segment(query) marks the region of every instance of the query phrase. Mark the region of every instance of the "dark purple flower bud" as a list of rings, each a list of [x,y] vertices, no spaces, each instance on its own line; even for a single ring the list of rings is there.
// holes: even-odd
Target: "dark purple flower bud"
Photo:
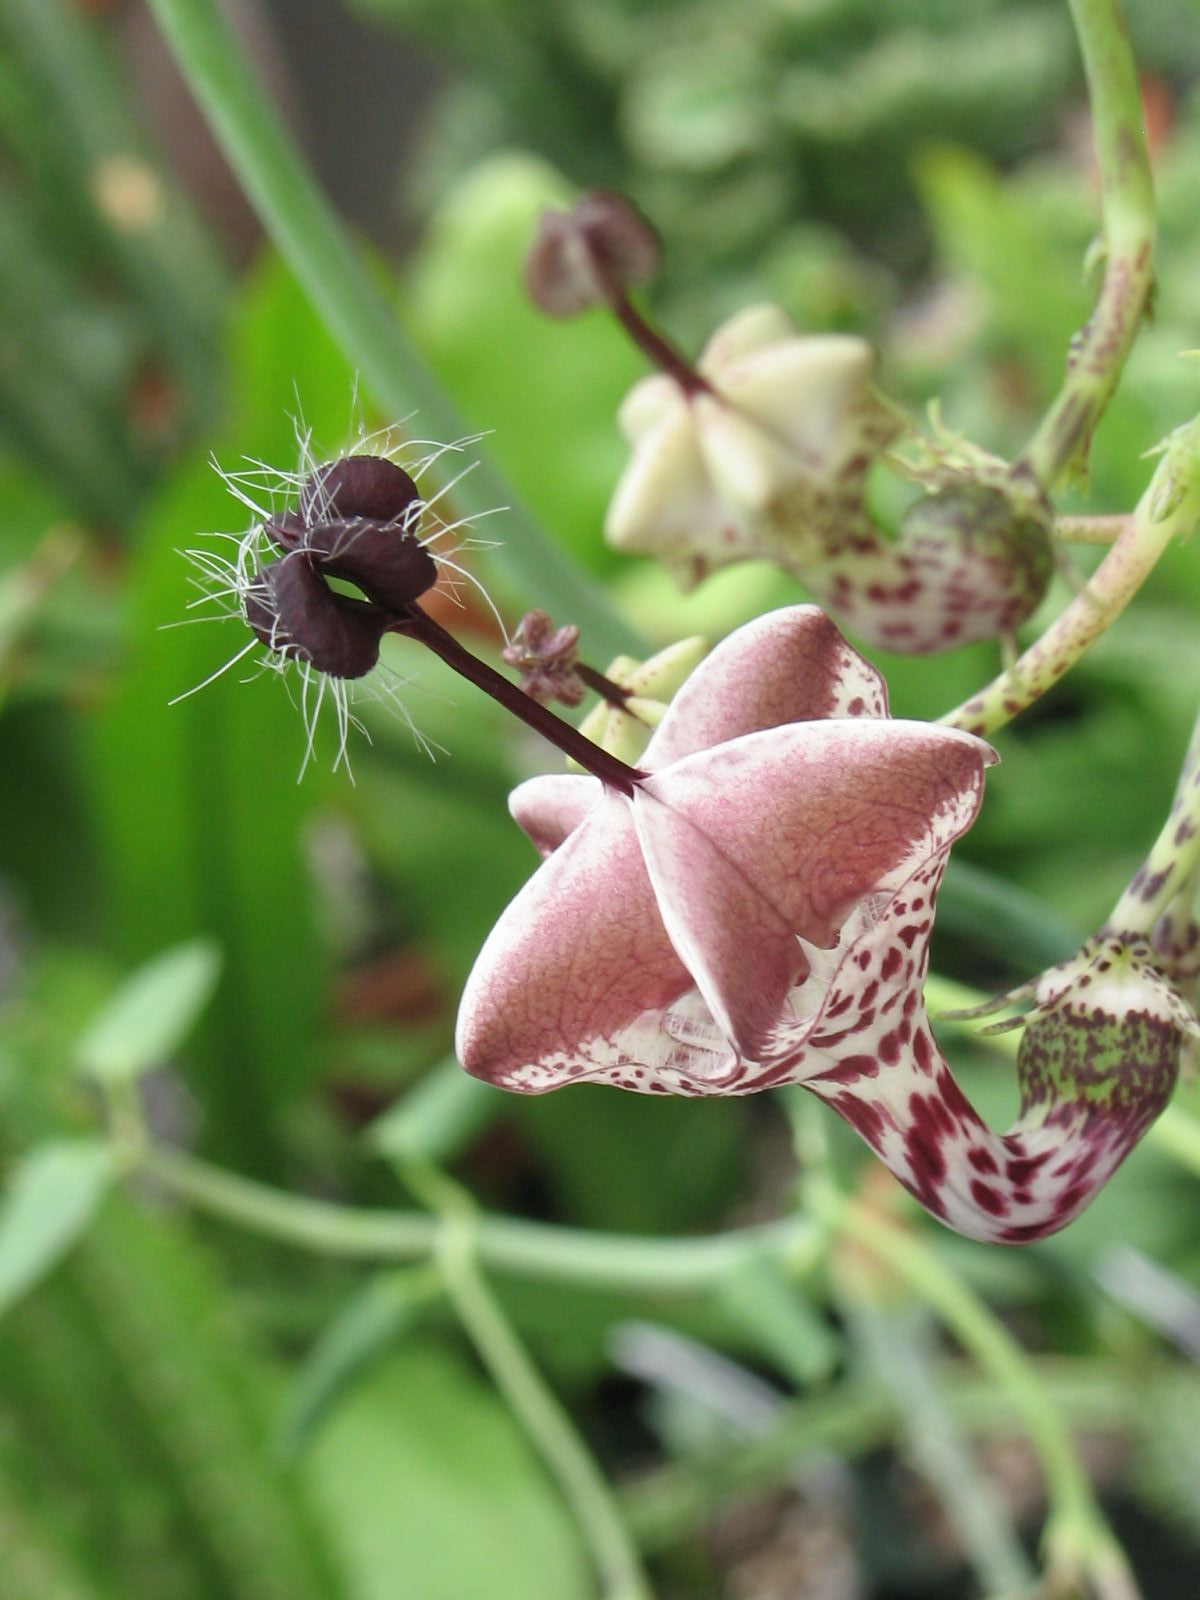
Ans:
[[[310,664],[317,671],[336,678],[353,679],[365,676],[377,664],[381,637],[391,618],[378,606],[333,592],[316,570],[312,558],[297,551],[266,567],[244,596],[246,622],[262,643],[275,653]]]
[[[385,457],[363,454],[343,457],[320,467],[310,474],[301,490],[299,505],[300,518],[309,525],[338,518],[362,518],[383,523],[405,523],[420,499],[418,488],[409,474]]]
[[[569,317],[597,304],[610,303],[615,296],[652,276],[658,267],[660,252],[657,236],[649,223],[626,198],[606,190],[584,193],[569,212],[546,210],[540,216],[535,237],[524,262],[524,281],[534,305],[552,317]]]
[[[264,525],[269,538],[285,553],[303,550],[311,554],[322,574],[357,584],[371,603],[397,614],[435,585],[439,573],[434,559],[412,531],[421,513],[420,493],[407,473],[383,457],[361,455],[345,457],[322,466],[309,475],[301,491],[298,511],[273,518]]]

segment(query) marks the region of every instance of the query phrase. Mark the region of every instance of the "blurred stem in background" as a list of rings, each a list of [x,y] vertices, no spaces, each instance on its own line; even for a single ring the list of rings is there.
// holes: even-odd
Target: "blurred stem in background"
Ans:
[[[1123,612],[1169,546],[1193,532],[1200,521],[1200,418],[1175,429],[1161,447],[1162,459],[1141,499],[1092,577],[1037,641],[1008,669],[978,693],[940,719],[943,724],[986,736],[1000,729],[1054,686]]]
[[[547,1384],[498,1303],[479,1266],[477,1242],[477,1208],[468,1192],[427,1161],[411,1161],[402,1168],[406,1182],[440,1219],[432,1252],[449,1300],[497,1388],[523,1426],[572,1511],[592,1555],[600,1579],[602,1600],[652,1600],[652,1593],[635,1546],[608,1485],[569,1416]]]
[[[747,1258],[778,1257],[792,1273],[812,1269],[821,1257],[824,1231],[802,1216],[706,1237],[659,1238],[613,1234],[484,1214],[476,1222],[476,1248],[481,1262],[493,1269],[553,1282],[654,1293],[687,1294],[704,1292],[730,1274]],[[427,1257],[435,1245],[438,1223],[422,1213],[353,1207],[297,1196],[232,1174],[180,1153],[155,1145],[133,1162],[190,1205],[261,1235],[311,1252],[348,1259],[411,1260]]]
[[[845,1284],[872,1304],[891,1282],[905,1284],[935,1314],[1008,1399],[1036,1453],[1044,1478],[1048,1509],[1044,1543],[1050,1584],[1096,1582],[1100,1593],[1114,1600],[1136,1600],[1138,1591],[1121,1548],[1110,1531],[1063,1418],[1046,1393],[1028,1357],[1000,1321],[919,1233],[889,1218],[869,1197],[850,1197],[841,1190],[829,1161],[825,1122],[808,1095],[794,1089],[783,1094],[793,1123],[805,1210],[830,1230],[834,1266],[847,1243],[866,1252],[871,1272],[850,1253],[850,1274],[842,1273]],[[983,1552],[975,1546],[978,1570],[993,1572],[1000,1565],[1011,1578],[1016,1552],[990,1541]],[[979,1517],[978,1507],[969,1508],[973,1524]]]
[[[408,341],[342,225],[318,189],[213,0],[149,0],[181,70],[261,220],[374,399],[397,421],[414,420],[421,435],[448,442],[466,437],[471,432]],[[466,517],[507,506],[510,535],[491,557],[497,576],[519,596],[579,625],[590,655],[606,658],[636,647],[637,640],[600,588],[579,571],[516,498],[484,452],[477,466],[454,490]]]
[[[1144,133],[1142,101],[1126,21],[1119,0],[1071,0],[1070,7],[1086,71],[1097,162],[1101,185],[1102,233],[1098,248],[1104,264],[1103,279],[1094,311],[1072,347],[1062,388],[1040,422],[1021,458],[1045,489],[1084,461],[1094,428],[1118,380],[1127,355],[1150,301],[1154,282],[1155,202]]]

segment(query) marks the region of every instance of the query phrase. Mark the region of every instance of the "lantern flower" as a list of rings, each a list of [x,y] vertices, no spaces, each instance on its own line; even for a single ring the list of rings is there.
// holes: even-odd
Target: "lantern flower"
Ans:
[[[687,589],[715,568],[747,558],[766,558],[791,572],[850,629],[879,648],[922,654],[1011,633],[1041,602],[1053,572],[1049,510],[1034,479],[981,451],[963,455],[927,442],[934,466],[911,473],[927,490],[906,513],[893,540],[877,527],[866,506],[866,473],[882,452],[908,430],[896,412],[872,389],[873,353],[864,339],[836,333],[800,337],[782,310],[765,304],[741,312],[716,332],[695,366],[704,386],[685,387],[668,371],[643,379],[624,401],[618,420],[634,452],[610,504],[605,533],[616,548],[657,556]]]
[[[1164,1106],[1197,1027],[1146,941],[1108,933],[1020,994],[1034,997],[1019,1058],[1020,1118],[1006,1134],[989,1129],[960,1090],[928,1023],[923,996],[934,904],[951,845],[970,826],[980,803],[989,747],[937,726],[888,720],[884,684],[818,609],[798,606],[771,614],[735,632],[692,673],[650,739],[631,793],[568,773],[532,779],[513,792],[510,809],[546,859],[493,928],[465,987],[456,1037],[465,1070],[506,1089],[536,1093],[587,1080],[648,1093],[725,1096],[798,1082],[841,1114],[926,1208],[963,1234],[991,1241],[1024,1242],[1060,1229],[1087,1204]]]
[[[905,955],[931,921],[932,901],[948,849],[977,814],[990,748],[971,736],[922,723],[887,720],[883,681],[815,607],[795,607],[769,614],[731,634],[690,676],[650,739],[636,780],[624,793],[584,775],[546,776],[522,784],[511,798],[514,815],[548,859],[501,918],[476,962],[460,1010],[458,1044],[466,1070],[509,1088],[536,1091],[587,1078],[651,1092],[742,1093],[786,1080],[803,998],[820,987],[844,927],[868,905],[876,917],[902,903],[913,919],[895,937]]]

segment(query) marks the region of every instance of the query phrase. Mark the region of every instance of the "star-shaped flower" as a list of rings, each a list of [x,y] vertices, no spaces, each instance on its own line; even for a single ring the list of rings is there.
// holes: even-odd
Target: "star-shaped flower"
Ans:
[[[818,609],[778,611],[734,633],[689,678],[651,739],[632,798],[606,791],[594,778],[563,775],[532,779],[513,792],[511,810],[547,859],[493,929],[468,982],[459,1018],[458,1049],[466,1069],[505,1088],[535,1093],[582,1080],[649,1092],[734,1095],[796,1082],[829,1103],[928,1210],[963,1234],[991,1242],[1022,1243],[1056,1232],[1084,1209],[1167,1103],[1200,1028],[1165,960],[1145,938],[1107,931],[1010,999],[1033,999],[1018,1058],[1021,1112],[1007,1133],[993,1132],[963,1094],[930,1028],[923,995],[934,906],[950,848],[977,813],[989,747],[940,727],[887,720],[884,684]]]
[[[759,304],[736,315],[715,332],[695,367],[702,384],[687,390],[664,372],[640,381],[625,399],[618,420],[634,451],[612,499],[606,522],[607,540],[621,550],[651,554],[665,563],[683,587],[690,587],[716,567],[753,557],[771,558],[795,571],[827,558],[849,538],[861,537],[869,551],[878,540],[863,511],[864,483],[871,461],[904,430],[898,416],[870,387],[875,357],[863,339],[839,333],[800,337],[782,309]]]
[[[932,899],[949,846],[971,824],[980,803],[989,747],[968,735],[923,723],[888,720],[883,681],[815,607],[795,607],[767,615],[732,634],[688,679],[647,746],[632,797],[616,793],[587,776],[556,775],[532,780],[513,793],[511,810],[548,858],[495,925],[468,981],[459,1016],[458,1048],[466,1070],[505,1087],[535,1092],[585,1078],[649,1092],[742,1093],[805,1075],[804,1063],[788,1066],[848,919],[887,914],[914,883],[896,945],[904,958],[929,926]]]

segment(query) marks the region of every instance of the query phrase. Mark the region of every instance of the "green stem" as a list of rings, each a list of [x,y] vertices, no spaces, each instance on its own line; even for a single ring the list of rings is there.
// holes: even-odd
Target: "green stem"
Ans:
[[[561,1404],[549,1388],[500,1307],[478,1265],[478,1216],[468,1192],[426,1163],[413,1163],[405,1170],[408,1182],[436,1211],[440,1218],[433,1253],[448,1297],[494,1383],[524,1427],[576,1518],[600,1576],[604,1600],[651,1600],[651,1591],[635,1546],[611,1490]]]
[[[930,1306],[962,1345],[1008,1396],[1014,1411],[1022,1420],[1043,1472],[1049,1511],[1045,1540],[1052,1569],[1096,1577],[1115,1593],[1137,1594],[1123,1554],[1108,1528],[1064,1422],[1022,1349],[990,1311],[918,1235],[893,1224],[867,1207],[850,1203],[824,1184],[809,1197],[835,1228],[867,1249],[885,1267],[905,1280]]]
[[[888,1444],[895,1436],[898,1419],[896,1399],[870,1379],[841,1385],[831,1393],[812,1395],[783,1409],[770,1431],[752,1438],[724,1441],[718,1455],[662,1466],[625,1493],[626,1516],[644,1550],[654,1551],[693,1535],[724,1502],[780,1483],[808,1461],[831,1454],[853,1460]],[[1037,1379],[1054,1408],[1069,1415],[1082,1430],[1131,1431],[1145,1414],[1146,1395],[1127,1373],[1114,1367],[1080,1373],[1077,1362],[1038,1362]],[[956,1424],[976,1439],[1011,1433],[1012,1416],[1010,1400],[988,1379],[956,1370],[938,1372],[941,1396]]]
[[[255,210],[330,331],[381,406],[400,419],[418,413],[421,433],[449,441],[471,433],[404,335],[341,224],[318,189],[213,0],[149,0],[178,65]],[[467,517],[501,506],[509,507],[511,537],[493,554],[498,573],[521,595],[580,626],[592,651],[610,656],[635,647],[637,642],[599,588],[586,579],[552,542],[484,455],[477,468],[461,480],[454,494]]]
[[[1152,294],[1155,221],[1154,195],[1144,137],[1141,98],[1120,0],[1069,0],[1087,77],[1098,168],[1101,181],[1102,240],[1105,260],[1104,276],[1093,313],[1074,343],[1064,383],[1023,453],[1022,461],[1044,487],[1050,488],[1063,472],[1085,453],[1094,429],[1112,392]]]
[[[977,694],[941,718],[942,724],[985,736],[999,729],[1050,689],[1104,632],[1119,617],[1171,542],[1192,532],[1200,518],[1200,483],[1196,469],[1200,453],[1200,419],[1176,429],[1165,443],[1162,460],[1126,526],[1086,585],[1039,639],[1007,670]]]
[[[1111,545],[1127,526],[1129,519],[1127,514],[1061,515],[1055,518],[1054,533],[1061,540],[1065,542],[1100,545]]]
[[[481,1215],[476,1225],[479,1260],[488,1268],[558,1283],[668,1295],[701,1293],[723,1280],[749,1257],[770,1256],[784,1261],[789,1271],[802,1272],[817,1264],[823,1233],[800,1216],[704,1238],[650,1238],[591,1232],[498,1216]],[[293,1195],[226,1172],[177,1151],[156,1146],[143,1153],[139,1168],[189,1204],[247,1229],[309,1251],[346,1258],[408,1261],[430,1256],[439,1224],[423,1213],[354,1208]]]
[[[1176,900],[1186,897],[1187,904],[1182,908],[1185,918],[1191,918],[1191,899],[1200,865],[1200,720],[1198,716],[1187,750],[1170,812],[1152,848],[1108,919],[1107,928],[1118,934],[1150,935],[1159,919]]]

